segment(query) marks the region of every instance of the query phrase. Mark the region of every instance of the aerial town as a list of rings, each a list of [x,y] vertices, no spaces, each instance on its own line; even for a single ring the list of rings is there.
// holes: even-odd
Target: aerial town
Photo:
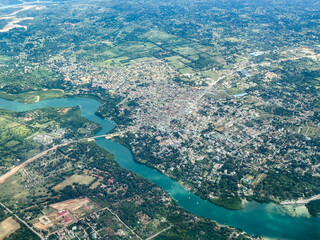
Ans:
[[[254,3],[250,0],[229,1],[207,0],[142,1],[54,0],[33,2],[29,0],[4,0],[0,7],[0,239],[191,239],[305,239],[319,239],[320,191],[320,48],[319,5],[314,1],[264,0]],[[299,226],[291,232],[292,224]]]

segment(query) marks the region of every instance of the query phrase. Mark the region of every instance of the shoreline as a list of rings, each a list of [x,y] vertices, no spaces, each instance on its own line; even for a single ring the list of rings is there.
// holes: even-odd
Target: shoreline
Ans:
[[[295,218],[299,217],[303,217],[310,218],[311,216],[307,208],[304,204],[299,204],[295,205],[279,205],[280,210],[287,214],[291,217]]]
[[[280,205],[297,205],[306,204],[314,200],[319,200],[320,198],[320,194],[316,195],[315,195],[309,198],[302,198],[294,200],[288,200],[282,201],[281,200]]]

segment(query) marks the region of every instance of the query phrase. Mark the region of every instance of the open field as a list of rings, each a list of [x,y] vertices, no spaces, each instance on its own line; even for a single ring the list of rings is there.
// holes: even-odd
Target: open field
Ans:
[[[167,34],[167,33],[155,30],[152,30],[143,35],[146,37],[150,40],[156,43],[160,43],[161,44],[162,42],[166,42],[179,39],[179,38],[173,35]]]
[[[73,184],[73,183],[77,183],[87,185],[91,183],[95,178],[90,176],[84,175],[79,175],[75,174],[54,187],[53,189],[56,190],[60,190],[64,188]]]
[[[9,236],[9,235],[13,233],[20,228],[20,224],[15,221],[12,217],[10,217],[0,223],[0,240],[2,240]]]
[[[202,75],[206,77],[208,77],[212,79],[217,80],[219,76],[216,72],[212,71],[208,70],[210,71],[206,71],[202,72]]]
[[[173,50],[183,55],[188,56],[194,55],[199,53],[198,51],[188,46],[184,46],[186,47],[179,47]]]
[[[90,187],[90,189],[94,189],[100,185],[101,181],[101,179],[99,179],[99,180],[93,183]]]
[[[167,57],[166,60],[168,60],[169,64],[170,64],[174,67],[178,69],[181,68],[183,68],[185,66],[184,63],[190,63],[190,61],[186,59],[181,57],[182,56],[170,56],[172,57]]]
[[[185,68],[181,69],[179,69],[179,72],[182,74],[192,74],[193,72],[192,68],[188,67]]]
[[[123,57],[113,58],[109,59],[104,62],[105,65],[118,66],[123,66],[129,63],[130,62],[130,58],[125,56]]]
[[[8,180],[0,185],[1,199],[1,201],[8,201],[12,202],[17,201],[23,201],[27,199],[29,194],[28,190],[24,188],[24,187],[20,182],[19,184],[20,177],[16,175],[11,177]]]

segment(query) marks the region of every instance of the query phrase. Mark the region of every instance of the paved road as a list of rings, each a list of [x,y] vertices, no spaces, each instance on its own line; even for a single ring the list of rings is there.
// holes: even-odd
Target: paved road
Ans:
[[[106,137],[104,138],[109,139],[113,137],[121,135],[125,133],[125,131],[120,131],[122,132],[118,132],[104,135],[94,136],[96,137],[84,138],[76,141],[72,141],[54,146],[53,147],[42,152],[30,158],[26,161],[15,167],[8,172],[1,176],[0,177],[0,184],[1,184],[7,179],[12,176],[16,173],[21,169],[23,168],[28,164],[45,155],[49,152],[63,146],[79,141],[88,140],[97,138],[102,137]]]
[[[62,144],[58,145],[57,145],[38,154],[30,158],[26,161],[10,170],[10,171],[6,173],[0,177],[0,184],[2,184],[5,180],[13,175],[19,171],[19,170],[40,157],[44,156],[45,155],[49,152],[58,148],[59,147],[67,145],[71,143],[72,142],[70,142]]]

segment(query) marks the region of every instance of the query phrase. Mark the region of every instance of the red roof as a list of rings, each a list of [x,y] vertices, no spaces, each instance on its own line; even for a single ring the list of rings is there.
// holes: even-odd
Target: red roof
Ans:
[[[58,217],[63,215],[67,213],[67,210],[64,210],[64,211],[60,213],[57,215]]]
[[[73,220],[69,217],[66,218],[63,220],[66,224],[67,223],[69,222]]]
[[[108,181],[108,182],[113,183],[114,181],[113,177],[112,179],[111,177]]]

